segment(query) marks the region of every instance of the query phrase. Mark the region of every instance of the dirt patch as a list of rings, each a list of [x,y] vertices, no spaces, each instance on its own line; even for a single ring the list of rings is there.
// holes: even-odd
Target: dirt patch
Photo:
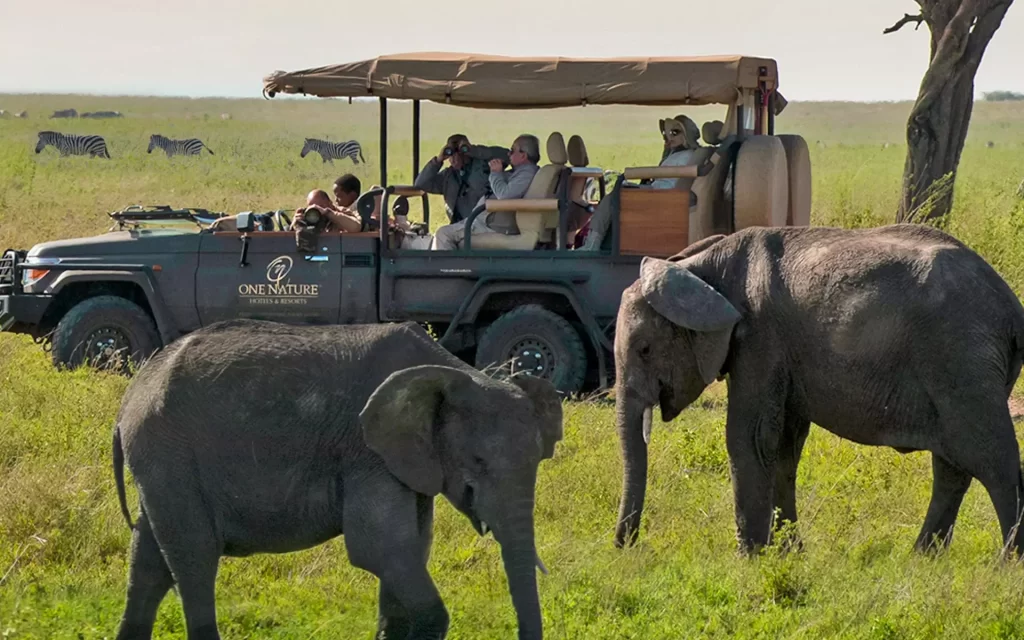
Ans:
[[[1024,419],[1024,397],[1011,395],[1009,399],[1009,407],[1012,419],[1016,421]]]

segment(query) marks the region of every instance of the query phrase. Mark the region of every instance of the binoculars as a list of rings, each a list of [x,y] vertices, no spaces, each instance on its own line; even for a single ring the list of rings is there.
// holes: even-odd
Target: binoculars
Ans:
[[[449,146],[444,149],[444,155],[447,157],[453,156],[456,151],[466,154],[470,151],[470,145],[464,143],[456,147]]]

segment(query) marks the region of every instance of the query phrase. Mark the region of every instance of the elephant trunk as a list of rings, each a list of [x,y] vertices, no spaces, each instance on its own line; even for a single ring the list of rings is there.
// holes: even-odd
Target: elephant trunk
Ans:
[[[517,618],[519,640],[541,640],[543,636],[541,612],[536,579],[536,572],[539,560],[535,545],[533,514],[533,499],[518,505],[507,521],[510,526],[502,527],[500,543],[503,563],[507,578],[511,597]]]
[[[616,394],[616,404],[617,422],[624,464],[623,488],[615,537],[615,544],[618,548],[635,543],[638,536],[646,489],[648,457],[645,429],[649,429],[653,408],[635,395],[627,390]]]

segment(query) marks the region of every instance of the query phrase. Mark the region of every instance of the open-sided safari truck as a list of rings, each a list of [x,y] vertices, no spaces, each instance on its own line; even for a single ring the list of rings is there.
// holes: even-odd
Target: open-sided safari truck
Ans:
[[[380,105],[380,183],[383,187],[378,231],[320,234],[312,251],[298,248],[295,234],[277,214],[258,231],[247,215],[228,228],[145,229],[149,222],[132,213],[132,223],[95,238],[44,243],[27,251],[7,251],[0,262],[0,329],[51,338],[55,363],[72,365],[117,349],[141,358],[185,333],[219,320],[246,316],[299,324],[337,324],[411,321],[431,325],[443,346],[479,367],[504,366],[546,378],[568,393],[611,385],[614,326],[622,291],[636,279],[643,255],[666,257],[713,233],[728,233],[753,225],[808,224],[810,201],[807,145],[798,136],[774,136],[775,117],[783,107],[774,60],[746,57],[609,59],[519,58],[430,53],[401,55],[289,73],[277,72],[264,79],[265,94],[291,93],[331,97],[376,97]],[[547,153],[524,200],[487,201],[487,210],[514,210],[519,235],[470,236],[461,248],[450,251],[402,248],[387,221],[395,198],[421,198],[427,223],[430,213],[426,194],[410,186],[388,184],[387,124],[389,100],[412,100],[412,176],[420,169],[420,101],[489,109],[534,109],[613,104],[658,106],[727,105],[725,120],[704,124],[704,142],[691,165],[675,167],[614,167],[621,172],[606,197],[602,168],[591,166],[583,140],[572,135],[567,146],[560,131],[547,136]],[[588,179],[602,184],[597,198],[614,198],[607,241],[589,251],[572,247],[569,217],[579,214]],[[675,189],[627,188],[626,181],[671,177]],[[364,230],[371,223],[364,207]]]

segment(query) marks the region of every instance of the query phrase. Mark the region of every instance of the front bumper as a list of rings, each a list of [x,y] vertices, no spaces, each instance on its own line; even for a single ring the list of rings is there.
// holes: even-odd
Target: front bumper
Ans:
[[[34,333],[51,301],[53,296],[49,295],[21,294],[11,294],[7,295],[0,295],[0,331],[9,331],[15,333]]]

